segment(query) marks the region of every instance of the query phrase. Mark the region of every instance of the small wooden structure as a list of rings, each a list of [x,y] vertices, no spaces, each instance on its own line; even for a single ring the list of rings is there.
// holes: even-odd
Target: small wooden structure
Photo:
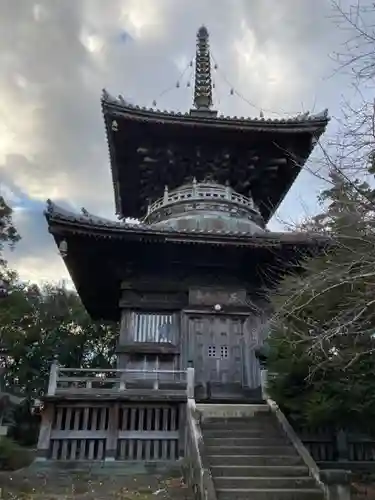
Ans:
[[[253,119],[220,117],[213,111],[207,30],[203,28],[198,31],[194,109],[185,114],[142,109],[103,92],[102,105],[110,154],[118,221],[108,220],[89,214],[85,209],[79,214],[68,212],[49,201],[46,214],[49,227],[84,304],[93,319],[120,321],[117,350],[118,370],[100,371],[53,366],[49,393],[44,399],[45,409],[38,448],[40,457],[67,460],[90,459],[174,459],[182,455],[184,447],[186,403],[189,395],[199,400],[222,401],[257,401],[261,398],[259,365],[254,353],[267,333],[269,302],[267,292],[286,270],[297,267],[300,258],[327,244],[327,240],[316,235],[269,232],[265,225],[287,192],[328,122],[326,111],[315,116],[302,115],[286,120]]]

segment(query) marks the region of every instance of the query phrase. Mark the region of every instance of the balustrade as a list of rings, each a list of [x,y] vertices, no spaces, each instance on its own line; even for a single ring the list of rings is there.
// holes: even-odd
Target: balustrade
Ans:
[[[180,201],[198,200],[227,201],[241,205],[251,209],[257,213],[259,212],[252,199],[236,192],[229,187],[218,184],[199,183],[192,183],[194,184],[183,186],[170,192],[166,189],[163,196],[148,206],[147,216],[157,210],[170,204],[173,204]]]
[[[59,395],[76,394],[88,394],[93,393],[105,395],[125,391],[139,393],[153,391],[157,390],[161,393],[166,392],[175,394],[188,396],[194,393],[194,373],[188,373],[194,369],[189,367],[187,370],[164,370],[156,369],[152,370],[130,369],[81,369],[60,367],[55,361],[51,367],[48,391],[49,396]]]

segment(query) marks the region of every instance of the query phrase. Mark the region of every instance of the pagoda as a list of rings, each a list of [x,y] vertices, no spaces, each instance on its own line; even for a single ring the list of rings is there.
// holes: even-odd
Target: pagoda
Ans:
[[[82,210],[82,214],[69,212],[48,201],[46,216],[48,225],[83,303],[93,320],[119,321],[116,370],[89,370],[52,364],[48,393],[43,398],[44,409],[38,449],[39,460],[138,460],[176,460],[184,454],[184,418],[188,396],[200,401],[257,401],[261,400],[259,364],[254,351],[264,341],[270,309],[268,291],[286,271],[296,267],[302,257],[324,244],[324,238],[298,233],[276,233],[267,229],[267,224],[293,183],[328,123],[327,111],[315,115],[303,114],[287,119],[246,118],[221,116],[213,109],[211,63],[207,28],[200,27],[197,36],[193,109],[186,113],[161,111],[133,105],[104,91],[101,101],[110,156],[117,220],[107,220]]]

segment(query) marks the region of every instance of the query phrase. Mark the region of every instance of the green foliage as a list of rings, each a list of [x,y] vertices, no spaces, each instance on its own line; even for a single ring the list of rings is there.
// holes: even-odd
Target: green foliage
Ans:
[[[270,353],[268,363],[269,371],[275,374],[270,384],[271,395],[295,418],[314,425],[331,424],[347,426],[356,425],[375,425],[375,308],[375,199],[374,192],[366,183],[349,181],[336,173],[332,176],[333,187],[322,194],[323,212],[304,227],[310,230],[323,231],[332,236],[334,244],[333,248],[303,263],[303,272],[299,276],[291,275],[285,277],[273,299],[275,309],[269,341]]]
[[[113,355],[117,325],[92,322],[82,305],[76,293],[67,290],[63,287],[48,285],[41,289],[36,286],[16,283],[8,297],[3,300],[0,312],[0,334],[3,344],[9,353],[4,387],[29,398],[41,396],[46,389],[51,361],[56,357],[61,365],[68,367],[94,367],[107,368],[113,366]]]
[[[0,440],[0,470],[13,471],[26,467],[30,465],[33,459],[33,455],[30,451],[23,448],[12,440],[6,437],[2,437]]]

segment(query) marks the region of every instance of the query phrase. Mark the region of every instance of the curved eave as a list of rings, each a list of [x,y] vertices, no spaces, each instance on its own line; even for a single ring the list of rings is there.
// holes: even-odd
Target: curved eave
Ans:
[[[142,224],[134,224],[96,219],[92,220],[78,214],[69,216],[57,213],[53,214],[46,212],[46,217],[51,233],[59,233],[84,234],[91,238],[114,239],[133,239],[164,242],[237,246],[272,247],[285,245],[307,247],[316,245],[321,246],[329,245],[332,240],[326,236],[314,234],[284,232],[286,233],[271,232],[261,233],[252,235],[248,233],[224,231],[184,230],[178,230],[171,228],[156,228]]]

